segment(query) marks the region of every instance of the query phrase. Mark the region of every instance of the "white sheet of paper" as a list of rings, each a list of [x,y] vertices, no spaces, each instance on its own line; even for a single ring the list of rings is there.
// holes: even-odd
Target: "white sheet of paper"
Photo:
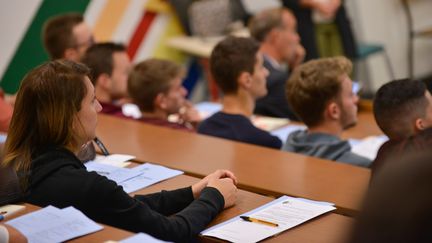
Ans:
[[[371,136],[364,139],[358,141],[354,140],[355,141],[350,141],[352,148],[351,150],[352,152],[367,158],[373,161],[376,157],[379,149],[382,145],[384,143],[388,140],[388,137],[384,135],[380,135],[382,136]]]
[[[6,222],[6,224],[13,226],[26,236],[30,243],[40,243],[61,242],[80,236],[101,230],[103,227],[97,224],[78,210],[72,207],[70,207],[63,209],[59,209],[52,206],[47,207]]]
[[[129,165],[131,163],[126,161],[128,161],[133,159],[136,158],[135,156],[123,154],[110,154],[112,155],[105,156],[101,155],[97,155],[94,161],[99,163],[106,164],[119,167],[125,167]]]
[[[202,119],[205,119],[209,117],[222,109],[222,104],[214,102],[201,102],[194,105],[195,109],[197,109]]]
[[[123,240],[119,241],[119,243],[156,243],[165,243],[168,241],[163,241],[155,238],[147,234],[141,233],[139,233]]]
[[[140,175],[131,179],[125,181],[119,184],[119,185],[123,186],[123,190],[128,193],[141,189],[161,181],[185,173],[178,170],[171,169],[163,166],[156,165],[149,163],[145,163],[147,164],[140,165],[131,169],[131,170],[138,171]]]
[[[288,136],[293,132],[299,130],[305,130],[306,128],[306,126],[302,125],[288,125],[274,130],[269,132],[273,135],[276,136],[284,143],[286,142]]]
[[[126,168],[121,168],[114,166],[100,163],[96,162],[86,162],[85,165],[88,171],[94,171],[99,174],[103,176],[105,176],[109,179],[115,181],[118,185],[122,182],[142,174],[138,171]]]
[[[274,227],[259,223],[244,221],[239,216],[205,230],[201,234],[206,236],[210,236],[234,242],[256,242],[277,234],[318,216],[335,209],[336,208],[328,203],[299,199],[287,196],[283,196],[275,200],[243,215],[271,222],[278,224],[278,227]]]
[[[290,120],[286,118],[267,117],[265,116],[252,116],[251,120],[254,125],[255,126],[261,129],[269,132],[275,130],[284,126],[288,124]]]

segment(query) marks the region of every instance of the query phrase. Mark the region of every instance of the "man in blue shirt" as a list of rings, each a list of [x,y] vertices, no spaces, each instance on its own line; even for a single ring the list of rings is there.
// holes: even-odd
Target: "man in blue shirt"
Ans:
[[[223,107],[222,111],[215,114],[201,123],[198,128],[198,132],[204,134],[272,148],[280,149],[282,142],[276,137],[271,135],[267,132],[256,127],[252,123],[250,119],[253,113],[256,99],[267,95],[266,80],[269,71],[263,66],[263,58],[259,50],[259,43],[252,38],[228,37],[217,45],[211,54],[210,61],[211,72],[217,84],[224,94],[222,103]]]

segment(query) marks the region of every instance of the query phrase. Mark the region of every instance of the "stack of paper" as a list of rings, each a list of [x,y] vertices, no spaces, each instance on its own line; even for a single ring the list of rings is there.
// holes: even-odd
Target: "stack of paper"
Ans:
[[[178,170],[170,169],[166,167],[152,164],[148,163],[129,169],[130,168],[121,168],[114,166],[106,164],[95,162],[89,162],[85,164],[88,171],[94,171],[99,174],[105,176],[109,179],[115,181],[118,185],[122,186],[124,191],[128,193],[141,189],[156,183],[173,177],[184,173]]]
[[[9,225],[17,229],[26,236],[29,242],[39,243],[62,242],[70,239],[101,230],[103,227],[91,220],[78,210],[72,207],[61,209],[51,206],[47,207],[6,222]]]
[[[158,243],[166,243],[166,241],[163,241],[155,238],[147,234],[141,233],[139,233],[120,241],[120,243]]]
[[[205,230],[201,234],[205,236],[210,236],[233,242],[257,242],[277,234],[300,224],[327,212],[331,211],[335,209],[331,203],[323,202],[319,202],[303,199],[283,196],[275,200],[241,216],[246,216],[251,218],[252,222],[244,220],[239,216]]]
[[[135,156],[123,154],[110,154],[112,155],[105,156],[101,155],[97,155],[94,161],[99,163],[111,165],[119,167],[125,167],[131,164],[129,163],[131,162],[126,162],[135,158]],[[90,161],[88,162],[93,162],[91,161]]]
[[[382,145],[384,143],[388,140],[388,137],[384,135],[380,135],[382,136],[372,136],[365,138],[361,140],[350,139],[349,142],[352,147],[351,151],[357,154],[367,158],[373,161],[376,157],[379,149]]]

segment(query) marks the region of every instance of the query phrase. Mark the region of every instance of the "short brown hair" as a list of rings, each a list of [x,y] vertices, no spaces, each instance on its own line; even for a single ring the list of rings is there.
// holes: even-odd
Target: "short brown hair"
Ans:
[[[8,166],[14,166],[17,170],[26,171],[30,169],[32,157],[33,153],[48,146],[59,146],[74,151],[78,149],[80,145],[73,126],[76,115],[81,109],[81,103],[87,93],[87,89],[84,81],[89,72],[88,68],[84,65],[64,60],[59,60],[46,63],[32,70],[26,75],[22,81],[18,92],[10,127],[5,146],[5,154],[3,165]]]
[[[99,76],[104,73],[110,76],[112,75],[113,67],[113,54],[117,52],[125,52],[126,50],[125,45],[121,44],[109,42],[103,43],[98,43],[91,46],[86,52],[82,60],[83,63],[87,65],[90,69],[90,78],[93,84],[96,85],[96,81]]]
[[[278,28],[282,28],[283,26],[282,15],[284,11],[291,13],[291,11],[286,8],[271,8],[258,13],[250,20],[248,26],[251,36],[260,42],[263,42],[267,36],[273,29]]]
[[[309,61],[297,67],[291,75],[286,85],[286,94],[289,102],[294,111],[307,126],[314,126],[319,124],[323,118],[323,113],[328,103],[334,99],[338,100],[341,90],[341,76],[345,74],[348,75],[352,72],[352,64],[350,60],[344,57],[333,57],[331,58],[325,58]]]
[[[171,61],[159,59],[149,59],[136,64],[130,74],[128,80],[128,91],[135,104],[143,111],[150,112],[154,112],[154,101],[157,95],[168,91],[171,86],[171,81],[180,75],[182,75],[184,71],[181,66]]]
[[[226,94],[232,94],[237,92],[238,88],[237,80],[241,73],[244,72],[254,73],[254,67],[257,61],[256,55],[259,50],[259,43],[252,38],[238,37],[228,37],[217,44],[212,53],[210,59],[210,68],[213,76],[220,89]]]
[[[73,34],[73,28],[84,21],[82,15],[78,13],[67,13],[69,14],[58,15],[53,17],[49,19],[44,23],[42,35],[44,46],[49,55],[52,60],[63,58],[64,53],[66,49],[75,47],[77,44]]]

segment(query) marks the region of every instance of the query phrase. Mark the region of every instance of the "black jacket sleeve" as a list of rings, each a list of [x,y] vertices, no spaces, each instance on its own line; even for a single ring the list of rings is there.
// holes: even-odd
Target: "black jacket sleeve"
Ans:
[[[165,191],[158,194],[152,194],[148,196],[140,196],[138,198],[132,198],[113,182],[103,177],[98,176],[92,186],[92,189],[88,195],[88,206],[85,210],[88,216],[100,222],[131,231],[136,232],[144,232],[162,240],[181,242],[185,242],[189,241],[198,235],[206,226],[224,207],[224,198],[216,188],[205,188],[198,199],[194,200],[187,206],[186,206],[191,200],[192,193],[190,188],[186,188],[172,191]],[[182,208],[183,210],[170,216],[166,216]],[[97,198],[92,195],[98,195]]]

